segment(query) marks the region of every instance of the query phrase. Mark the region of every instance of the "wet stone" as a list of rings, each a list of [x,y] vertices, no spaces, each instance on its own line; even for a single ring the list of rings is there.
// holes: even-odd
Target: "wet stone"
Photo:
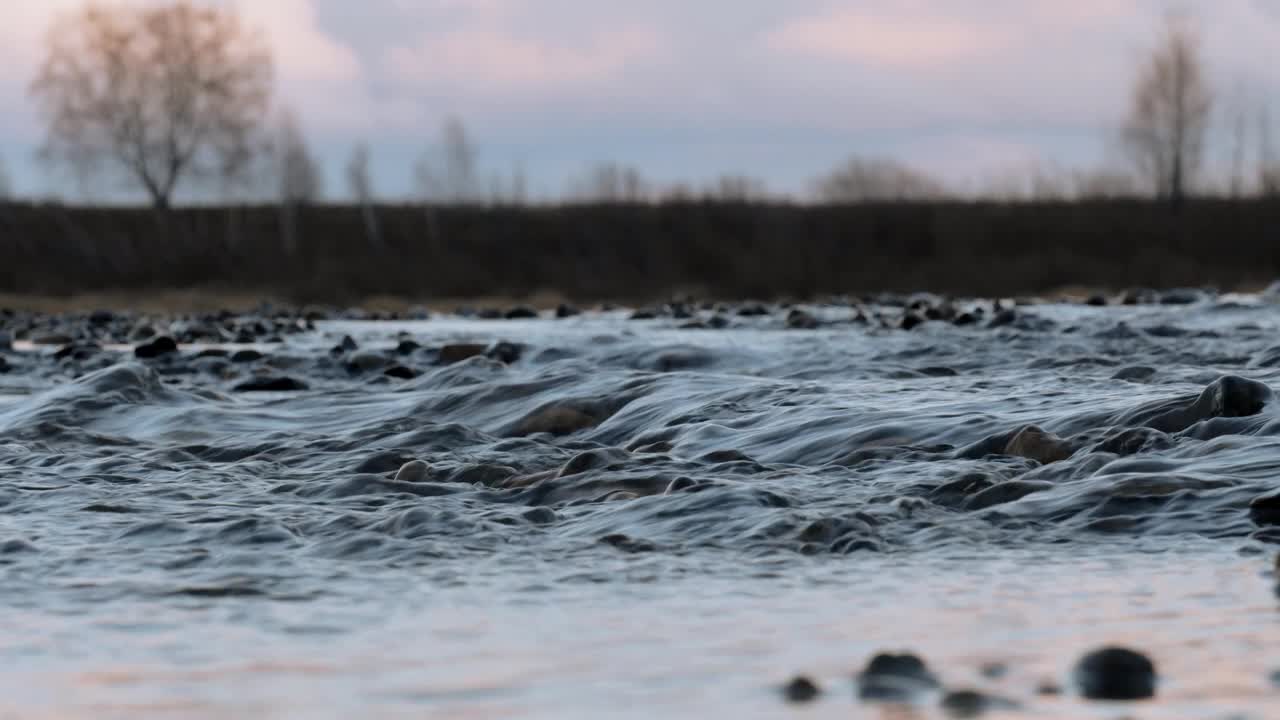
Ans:
[[[861,699],[875,701],[900,701],[909,700],[921,693],[936,689],[939,685],[938,679],[929,669],[921,658],[911,653],[881,653],[874,656],[858,676],[858,694]]]
[[[946,693],[940,702],[940,707],[951,718],[975,718],[985,713],[990,705],[987,696],[977,690],[957,690]]]
[[[547,507],[535,507],[523,512],[522,517],[527,521],[536,525],[545,525],[557,522],[559,518],[555,511]]]
[[[1280,526],[1280,492],[1274,492],[1269,494],[1256,497],[1249,504],[1249,516],[1253,523],[1260,526]]]
[[[524,351],[524,346],[519,344],[508,342],[498,342],[486,351],[486,356],[493,359],[508,365],[514,364],[520,360]]]
[[[1053,484],[1046,481],[1020,480],[1011,480],[994,485],[972,496],[964,505],[965,509],[972,511],[981,510],[1003,504],[1013,502],[1029,495],[1051,489]]]
[[[404,482],[424,482],[428,480],[430,476],[430,467],[424,462],[420,460],[412,460],[401,465],[393,480]]]
[[[509,320],[520,319],[534,319],[538,317],[538,311],[529,305],[521,305],[510,309],[505,313],[504,317]]]
[[[808,312],[798,308],[790,310],[786,318],[786,327],[793,329],[800,329],[809,330],[819,328],[820,322],[815,316]]]
[[[602,419],[582,409],[568,406],[557,405],[535,411],[520,421],[513,432],[515,436],[524,436],[543,433],[560,436],[567,435],[596,426]]]
[[[1145,382],[1150,380],[1156,373],[1155,368],[1144,366],[1131,366],[1120,369],[1111,376],[1112,379],[1133,382]]]
[[[636,539],[624,534],[618,533],[614,533],[602,537],[598,540],[601,544],[608,545],[628,553],[644,553],[656,551],[654,544],[646,540]]]
[[[1156,689],[1156,674],[1154,664],[1145,655],[1129,649],[1117,647],[1107,647],[1088,653],[1079,660],[1074,669],[1074,678],[1082,697],[1095,700],[1137,700],[1153,697]]]
[[[134,352],[135,357],[142,359],[155,359],[178,351],[178,346],[176,342],[173,338],[166,336],[162,336],[156,338],[149,342],[135,347]]]
[[[234,387],[235,392],[282,392],[301,391],[309,389],[308,384],[295,378],[287,376],[265,376],[254,378],[239,384]]]
[[[355,473],[384,474],[401,470],[408,464],[417,460],[398,451],[382,451],[369,456],[353,468]]]
[[[1018,432],[1009,442],[1004,450],[1004,454],[1032,459],[1042,464],[1048,464],[1064,460],[1072,455],[1074,450],[1068,442],[1035,426],[1027,426]]]
[[[361,373],[384,369],[390,362],[388,358],[382,354],[371,352],[364,352],[351,355],[346,364],[348,372],[355,373]]]
[[[439,361],[443,364],[454,364],[474,357],[483,355],[487,349],[487,345],[472,343],[464,343],[462,344],[456,344],[446,345],[440,348],[438,354]]]
[[[821,694],[821,690],[815,682],[806,676],[796,676],[783,686],[782,692],[785,699],[792,703],[807,703],[816,700]]]
[[[413,379],[419,376],[420,372],[411,368],[398,364],[387,368],[383,374],[388,377],[405,380]]]

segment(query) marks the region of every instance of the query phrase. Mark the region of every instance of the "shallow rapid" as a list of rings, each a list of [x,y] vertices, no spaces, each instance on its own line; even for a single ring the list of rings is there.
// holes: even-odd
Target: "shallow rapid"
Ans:
[[[356,714],[518,717],[707,715],[785,717],[800,712],[778,689],[802,672],[822,688],[805,715],[881,717],[882,705],[857,700],[852,677],[879,650],[909,650],[926,659],[943,684],[913,703],[919,717],[947,717],[946,690],[980,689],[991,716],[1094,717],[1137,709],[1147,718],[1258,717],[1280,698],[1271,548],[1280,538],[1280,334],[1280,305],[1267,297],[1197,295],[1180,304],[945,306],[935,299],[793,308],[710,307],[675,313],[598,312],[559,318],[368,320],[332,315],[164,319],[133,316],[9,317],[0,354],[0,598],[8,622],[0,648],[0,709],[22,717],[348,717]],[[1074,694],[1069,669],[1081,652],[1116,642],[1147,652],[1160,672],[1157,696],[1137,706],[1088,703]]]

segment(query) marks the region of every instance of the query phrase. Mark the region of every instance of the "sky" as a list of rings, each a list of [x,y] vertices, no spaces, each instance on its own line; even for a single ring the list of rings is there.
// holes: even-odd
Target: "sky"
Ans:
[[[1157,36],[1166,0],[469,0],[205,0],[231,6],[268,35],[278,64],[277,102],[293,107],[325,170],[330,197],[344,196],[341,167],[356,142],[370,143],[375,190],[390,199],[410,193],[413,157],[436,143],[444,117],[460,117],[478,149],[478,162],[487,176],[522,169],[535,193],[556,194],[595,163],[614,162],[635,166],[655,182],[706,182],[724,173],[752,175],[780,192],[804,193],[814,178],[851,156],[893,157],[966,188],[1037,167],[1093,168],[1114,160],[1115,129],[1123,117],[1136,67]],[[1187,0],[1175,6],[1195,19],[1201,30],[1224,134],[1228,109],[1277,102],[1272,114],[1280,121],[1280,0]],[[0,11],[0,155],[19,194],[75,196],[66,180],[33,161],[43,130],[26,94],[50,19],[81,0],[7,0]]]

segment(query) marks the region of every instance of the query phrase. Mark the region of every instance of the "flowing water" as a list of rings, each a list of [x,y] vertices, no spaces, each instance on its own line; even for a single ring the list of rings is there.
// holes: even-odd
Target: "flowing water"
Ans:
[[[948,689],[975,688],[1007,700],[987,717],[1273,718],[1280,705],[1280,632],[1269,548],[1280,536],[1250,503],[1280,488],[1280,413],[1269,388],[1280,384],[1280,307],[1259,296],[1224,296],[1180,306],[1093,307],[1041,304],[1006,315],[997,327],[927,322],[907,332],[851,321],[848,307],[814,307],[819,329],[788,330],[779,314],[734,318],[725,329],[686,329],[678,319],[630,320],[618,312],[535,320],[326,321],[235,358],[196,345],[147,361],[114,346],[54,357],[54,348],[16,343],[0,388],[0,717],[870,717],[946,717],[937,692],[905,706],[858,701],[852,676],[878,650],[906,649],[923,656]],[[1070,667],[1083,652],[1110,643],[1145,651],[1160,672],[1157,698],[1135,704],[1086,702],[1073,691]],[[778,687],[803,672],[826,691],[804,707],[785,703]],[[300,380],[265,392],[237,392],[248,379]]]

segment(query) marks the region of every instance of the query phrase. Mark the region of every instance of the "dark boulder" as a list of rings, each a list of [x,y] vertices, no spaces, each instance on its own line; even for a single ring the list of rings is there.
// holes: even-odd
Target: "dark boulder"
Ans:
[[[521,305],[507,310],[504,316],[507,320],[522,319],[534,319],[539,317],[537,310],[530,306],[526,305]]]
[[[1280,525],[1280,490],[1254,498],[1251,502],[1249,508],[1250,519],[1258,526],[1273,526]]]
[[[784,698],[790,703],[806,703],[817,699],[821,694],[821,690],[814,681],[804,676],[797,676],[788,682],[782,689]]]
[[[908,700],[919,693],[939,688],[939,681],[918,656],[908,653],[897,654],[881,653],[873,657],[857,677],[859,697],[865,700],[888,701],[897,701]]]
[[[139,359],[155,359],[178,351],[178,345],[174,339],[168,336],[160,336],[147,343],[139,345],[134,348],[134,355]]]
[[[786,318],[786,327],[793,329],[802,329],[809,330],[819,328],[820,322],[815,316],[808,312],[799,308],[793,308],[788,314]]]
[[[287,376],[264,376],[251,379],[237,385],[232,389],[237,392],[278,392],[301,391],[307,390],[309,386],[303,381]]]
[[[1156,672],[1153,662],[1144,655],[1132,650],[1116,647],[1107,647],[1087,653],[1076,664],[1073,675],[1081,694],[1088,699],[1101,700],[1138,700],[1154,697],[1156,688]]]
[[[486,345],[475,343],[460,343],[443,346],[438,350],[438,359],[441,364],[453,364],[459,362],[478,356],[483,355],[487,349]]]
[[[407,380],[417,378],[420,374],[417,370],[401,365],[397,364],[386,369],[383,374],[388,377]]]
[[[518,362],[522,356],[525,346],[520,344],[508,342],[498,342],[488,349],[485,354],[488,357],[508,365]]]

